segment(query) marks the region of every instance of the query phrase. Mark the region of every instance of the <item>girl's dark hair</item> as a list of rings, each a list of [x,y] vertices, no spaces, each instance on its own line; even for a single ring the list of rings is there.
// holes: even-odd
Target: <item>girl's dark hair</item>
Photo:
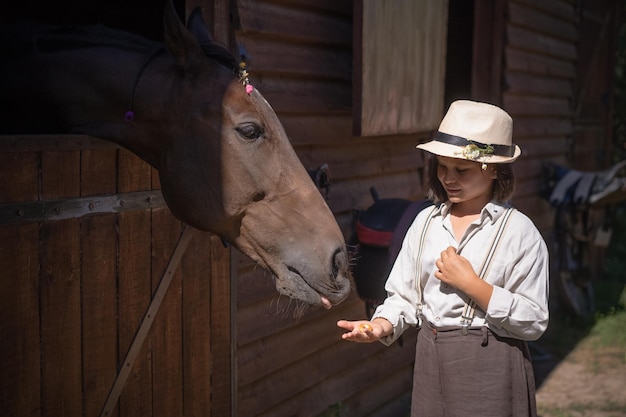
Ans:
[[[501,203],[507,202],[512,195],[515,189],[515,178],[511,163],[496,163],[492,164],[496,170],[496,179],[494,182],[492,193],[492,198]],[[430,156],[427,188],[428,186],[428,198],[436,202],[445,202],[447,199],[447,194],[444,188],[440,182],[437,175],[438,161],[437,156]]]

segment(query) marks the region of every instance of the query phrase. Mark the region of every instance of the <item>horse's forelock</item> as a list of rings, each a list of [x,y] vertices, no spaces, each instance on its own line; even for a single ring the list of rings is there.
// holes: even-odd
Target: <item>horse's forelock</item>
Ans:
[[[216,61],[220,64],[226,67],[234,72],[236,72],[238,68],[238,62],[234,55],[225,47],[214,42],[204,42],[200,44],[200,46],[204,53],[210,58]]]

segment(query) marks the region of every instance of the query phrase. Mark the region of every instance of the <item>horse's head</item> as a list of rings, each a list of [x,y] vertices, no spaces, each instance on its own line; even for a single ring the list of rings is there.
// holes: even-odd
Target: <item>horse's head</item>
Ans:
[[[278,292],[309,304],[330,307],[346,298],[350,290],[347,253],[343,236],[331,211],[297,156],[277,116],[258,90],[247,91],[241,81],[236,61],[212,43],[199,13],[192,13],[188,24],[185,28],[171,8],[165,14],[166,42],[175,62],[146,72],[138,89],[136,106],[142,106],[155,117],[144,122],[138,117],[134,122],[137,134],[145,136],[142,141],[157,137],[163,138],[155,155],[143,155],[158,167],[163,194],[171,211],[181,220],[199,229],[218,234],[275,275]],[[170,81],[162,82],[164,72],[169,72]],[[155,84],[147,88],[149,76],[154,77]]]

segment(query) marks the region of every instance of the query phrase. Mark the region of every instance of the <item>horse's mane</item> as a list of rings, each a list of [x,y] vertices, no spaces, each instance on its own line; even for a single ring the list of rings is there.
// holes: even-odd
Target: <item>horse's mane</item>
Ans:
[[[130,32],[101,25],[77,26],[56,26],[42,25],[35,22],[19,22],[21,23],[0,27],[0,57],[4,59],[36,53],[62,51],[94,47],[108,47],[125,50],[150,51],[158,49],[163,44],[161,43]],[[238,62],[234,55],[225,47],[214,42],[201,42],[200,47],[209,58],[235,72],[238,68]]]
[[[233,54],[225,47],[221,45],[214,42],[209,43],[201,43],[200,46],[205,53],[208,57],[213,59],[222,65],[230,69],[236,73],[238,69],[238,64],[237,60]]]
[[[9,26],[3,26],[0,32],[1,36],[0,49],[3,54],[7,53],[11,55],[24,55],[42,52],[50,52],[65,51],[93,47],[109,47],[121,49],[141,51],[156,48],[159,43],[129,32],[100,25],[78,26],[60,26],[44,25],[34,22],[22,22]]]

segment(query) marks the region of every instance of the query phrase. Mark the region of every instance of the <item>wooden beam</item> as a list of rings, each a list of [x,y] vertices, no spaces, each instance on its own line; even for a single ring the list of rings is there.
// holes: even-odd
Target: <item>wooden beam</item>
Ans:
[[[10,224],[59,220],[81,217],[94,214],[115,213],[132,210],[142,210],[150,208],[161,208],[166,206],[160,190],[152,190],[154,191],[135,192],[102,196],[61,199],[5,204],[0,204],[0,224]]]

